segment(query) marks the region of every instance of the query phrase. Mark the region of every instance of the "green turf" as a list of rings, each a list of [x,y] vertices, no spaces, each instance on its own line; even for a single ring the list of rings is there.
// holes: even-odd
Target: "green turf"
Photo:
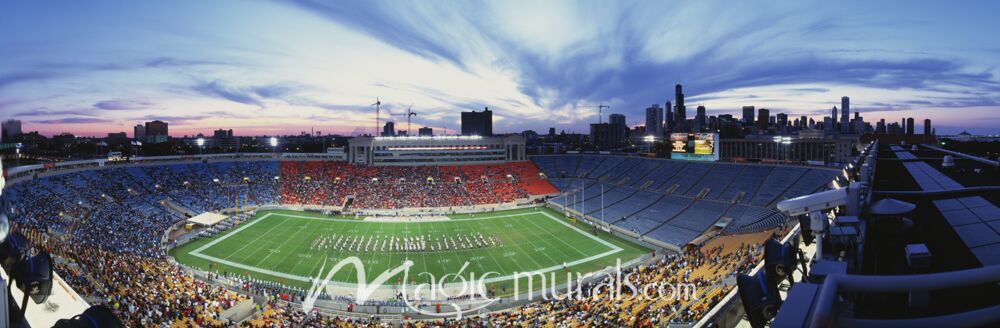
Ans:
[[[269,280],[303,288],[310,287],[308,282],[271,275],[267,271],[303,277],[316,277],[326,257],[327,267],[349,256],[357,256],[363,261],[368,281],[386,270],[401,265],[407,258],[415,262],[409,274],[418,283],[429,282],[416,274],[427,271],[439,279],[446,274],[458,272],[465,262],[469,263],[462,275],[467,278],[473,272],[479,277],[486,272],[495,272],[502,276],[560,266],[555,272],[560,283],[566,279],[562,265],[619,249],[619,251],[570,266],[568,271],[586,273],[615,265],[618,258],[623,264],[646,253],[647,249],[601,232],[597,237],[608,244],[592,239],[589,226],[580,223],[577,230],[560,212],[549,209],[528,209],[452,216],[450,221],[430,222],[367,222],[348,217],[331,217],[312,213],[288,211],[273,211],[259,212],[256,217],[237,228],[209,239],[200,239],[170,251],[179,263],[217,272],[249,273],[256,278]],[[319,235],[380,236],[458,235],[459,234],[478,233],[499,238],[503,246],[482,249],[397,253],[311,250],[310,245]],[[333,281],[344,283],[356,283],[356,272],[349,266],[334,275]],[[513,280],[492,283],[500,293],[505,286],[508,293],[513,291]],[[201,248],[200,254],[230,262],[206,259],[190,254]],[[209,247],[202,247],[220,238],[224,239]],[[393,277],[386,284],[396,284],[397,278]]]

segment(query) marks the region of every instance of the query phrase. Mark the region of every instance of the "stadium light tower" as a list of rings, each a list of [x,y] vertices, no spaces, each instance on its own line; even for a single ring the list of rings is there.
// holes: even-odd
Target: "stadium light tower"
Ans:
[[[276,137],[272,137],[269,139],[269,143],[272,148],[272,152],[276,152],[276,148],[278,144],[278,140]]]
[[[205,143],[205,139],[200,137],[196,139],[196,143],[199,149],[199,154],[203,153],[202,152],[203,147]]]

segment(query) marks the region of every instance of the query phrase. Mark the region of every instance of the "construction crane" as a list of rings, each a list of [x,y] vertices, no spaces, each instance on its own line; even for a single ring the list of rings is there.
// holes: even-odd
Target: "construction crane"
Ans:
[[[379,136],[380,122],[380,107],[381,103],[378,97],[376,101],[376,102],[371,105],[376,107],[376,118],[375,129],[373,137],[375,137]]]
[[[407,115],[407,135],[410,136],[412,135],[410,130],[411,126],[411,117],[417,115],[417,113],[412,111],[412,103],[410,107],[408,105],[406,117]]]
[[[601,104],[597,105],[590,105],[580,106],[578,107],[591,108],[595,108],[595,107],[599,109],[599,124],[602,123],[602,119],[603,115],[602,113],[604,108],[610,108],[610,106]]]

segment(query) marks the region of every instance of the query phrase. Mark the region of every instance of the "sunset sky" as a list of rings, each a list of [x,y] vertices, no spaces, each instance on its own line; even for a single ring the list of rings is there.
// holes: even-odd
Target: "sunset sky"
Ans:
[[[399,128],[405,128],[405,109],[412,105],[415,126],[459,130],[459,112],[493,108],[495,132],[563,130],[585,132],[587,123],[596,122],[599,102],[612,107],[603,114],[625,113],[629,125],[643,122],[644,107],[674,99],[673,84],[683,83],[689,108],[706,105],[709,115],[736,113],[744,104],[819,120],[846,95],[869,123],[881,118],[898,122],[901,117],[931,118],[940,133],[1000,133],[1000,19],[1000,4],[994,1],[781,1],[488,1],[4,1],[0,2],[0,119],[22,119],[25,131],[98,135],[126,130],[139,122],[155,119],[169,121],[174,137],[232,127],[238,135],[293,134],[312,129],[339,134],[371,133],[374,128],[374,101],[379,97]]]

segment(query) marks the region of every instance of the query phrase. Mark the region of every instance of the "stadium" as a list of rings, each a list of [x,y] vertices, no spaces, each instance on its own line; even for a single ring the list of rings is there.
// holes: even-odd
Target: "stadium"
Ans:
[[[789,217],[775,208],[779,201],[828,189],[840,170],[820,167],[691,161],[590,154],[533,156],[527,160],[437,165],[384,166],[353,164],[300,154],[221,154],[217,155],[134,158],[127,161],[92,160],[19,167],[7,171],[6,198],[12,229],[54,257],[54,273],[81,298],[93,304],[107,304],[126,325],[217,326],[324,325],[413,325],[460,324],[564,321],[582,325],[652,326],[667,324],[693,324],[735,288],[734,275],[748,272],[760,262],[762,241],[788,228]],[[696,293],[685,299],[644,299],[608,308],[613,300],[583,300],[573,304],[543,298],[547,292],[581,283],[585,293],[615,269],[625,272],[636,286],[691,283]],[[468,276],[482,284],[476,293],[423,293],[414,301],[400,294],[405,286],[434,284],[453,289]],[[356,300],[356,285],[375,283],[375,277],[409,261],[413,265],[407,272],[386,276],[368,299]],[[330,266],[352,257],[362,265],[329,272]],[[576,307],[604,307],[590,316],[567,315]],[[591,274],[592,278],[576,280],[564,272]],[[301,305],[313,296],[315,307],[306,313]],[[464,309],[457,319],[449,306]],[[328,273],[323,288],[312,288]]]

